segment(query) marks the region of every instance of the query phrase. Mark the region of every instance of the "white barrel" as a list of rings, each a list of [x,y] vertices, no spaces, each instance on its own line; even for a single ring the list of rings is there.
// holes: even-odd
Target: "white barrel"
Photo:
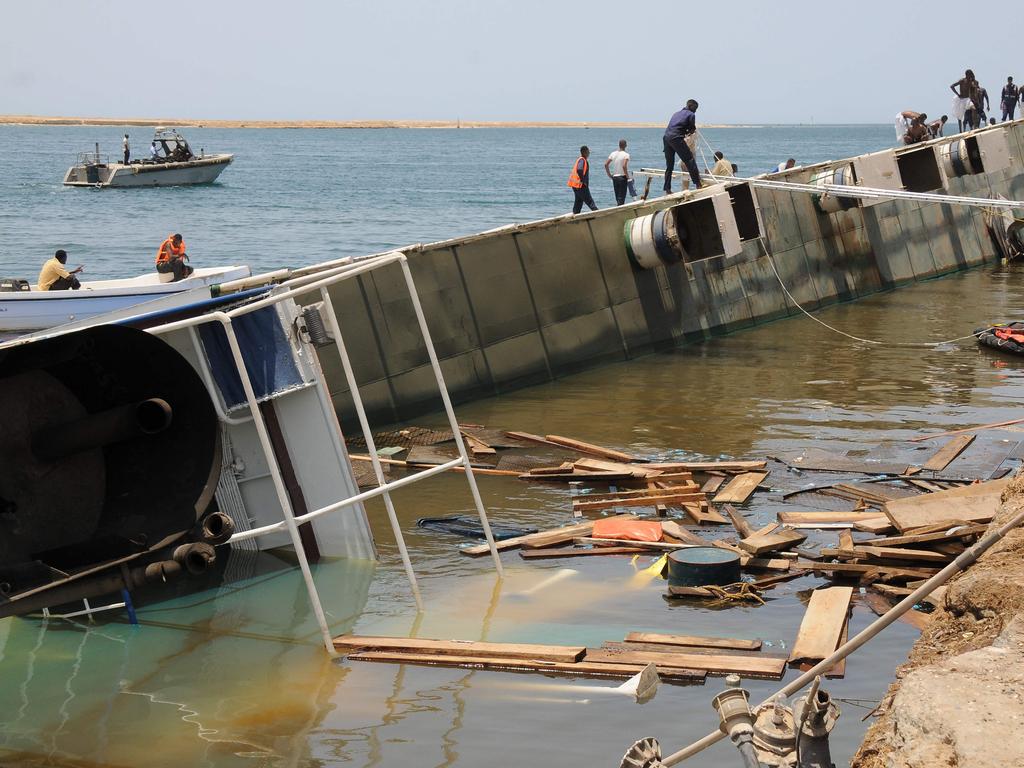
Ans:
[[[955,178],[979,173],[980,169],[975,168],[968,151],[966,138],[955,138],[950,142],[943,144],[940,148],[940,160],[947,178]]]
[[[628,254],[635,263],[642,269],[651,269],[663,263],[657,253],[652,229],[654,214],[628,220],[624,227],[625,246]]]
[[[836,167],[817,172],[812,176],[811,183],[816,186],[832,185],[855,186],[855,177],[852,165],[844,164]],[[858,206],[858,198],[838,196],[827,192],[814,196],[815,204],[821,212],[828,214],[846,210]]]

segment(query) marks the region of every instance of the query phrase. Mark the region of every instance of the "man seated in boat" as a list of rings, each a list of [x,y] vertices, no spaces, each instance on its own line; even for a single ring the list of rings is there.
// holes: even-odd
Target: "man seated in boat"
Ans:
[[[192,267],[185,263],[189,259],[185,249],[185,244],[181,234],[173,234],[164,240],[158,250],[156,258],[156,269],[159,274],[170,273],[174,276],[172,282],[176,282],[190,276],[194,271]]]
[[[37,284],[40,291],[68,290],[76,290],[80,288],[80,283],[76,275],[82,271],[83,267],[79,266],[69,271],[64,268],[67,258],[66,250],[58,249],[54,256],[45,262],[39,275]]]

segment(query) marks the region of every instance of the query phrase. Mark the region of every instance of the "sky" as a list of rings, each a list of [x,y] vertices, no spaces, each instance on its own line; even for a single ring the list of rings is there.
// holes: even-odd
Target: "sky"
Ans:
[[[260,120],[370,120],[374,119],[663,122],[691,96],[701,103],[698,119],[706,123],[885,123],[906,108],[937,115],[950,112],[950,84],[971,67],[995,102],[1008,74],[1024,80],[1023,15],[1014,2],[932,0],[928,3],[718,0],[714,3],[535,0],[288,0],[176,0],[153,3],[124,0],[4,0],[0,44],[0,114]]]

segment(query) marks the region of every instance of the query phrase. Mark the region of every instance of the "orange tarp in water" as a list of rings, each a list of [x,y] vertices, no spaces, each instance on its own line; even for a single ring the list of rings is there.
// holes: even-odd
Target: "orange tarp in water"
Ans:
[[[594,538],[618,539],[622,540],[656,542],[663,540],[663,531],[660,523],[655,521],[647,521],[612,518],[606,518],[595,521],[592,534]]]

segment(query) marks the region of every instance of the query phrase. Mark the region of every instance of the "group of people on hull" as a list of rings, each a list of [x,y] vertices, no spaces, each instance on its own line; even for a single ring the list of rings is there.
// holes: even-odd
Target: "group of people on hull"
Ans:
[[[78,290],[81,286],[78,276],[85,267],[80,265],[69,271],[66,267],[68,255],[64,249],[58,249],[53,256],[44,263],[37,281],[37,288],[41,291]],[[161,244],[157,253],[155,265],[158,273],[172,275],[172,283],[189,277],[195,270],[187,263],[189,258],[186,252],[182,234],[174,234],[168,236]]]
[[[672,177],[677,156],[688,174],[682,181],[683,190],[688,189],[691,182],[697,190],[703,186],[699,169],[695,158],[697,130],[695,117],[699,104],[695,99],[689,99],[683,108],[672,115],[663,136],[663,149],[666,162],[663,189],[665,194],[672,194]],[[627,142],[623,138],[619,143],[619,149],[610,154],[604,165],[606,173],[611,179],[617,205],[624,205],[627,191],[635,201],[637,195],[629,167],[630,156],[626,151]],[[571,169],[567,184],[574,192],[573,214],[579,214],[585,204],[590,210],[597,210],[589,186],[589,146],[580,147],[580,155]],[[714,151],[715,164],[705,172],[712,177],[734,176],[738,171],[738,166],[727,159],[721,151]],[[785,170],[795,166],[795,159],[789,158],[769,172]]]
[[[989,115],[991,104],[988,92],[979,82],[971,69],[966,69],[964,76],[949,86],[953,94],[952,111],[957,123],[959,132],[976,129],[986,125],[995,125],[997,121],[994,115]],[[895,125],[897,140],[901,145],[909,145],[941,136],[949,116],[943,114],[939,120],[928,123],[926,114],[906,109],[897,116]],[[1008,76],[1000,94],[1001,121],[1013,120],[1018,104],[1024,104],[1024,90],[1015,84],[1012,76]]]

